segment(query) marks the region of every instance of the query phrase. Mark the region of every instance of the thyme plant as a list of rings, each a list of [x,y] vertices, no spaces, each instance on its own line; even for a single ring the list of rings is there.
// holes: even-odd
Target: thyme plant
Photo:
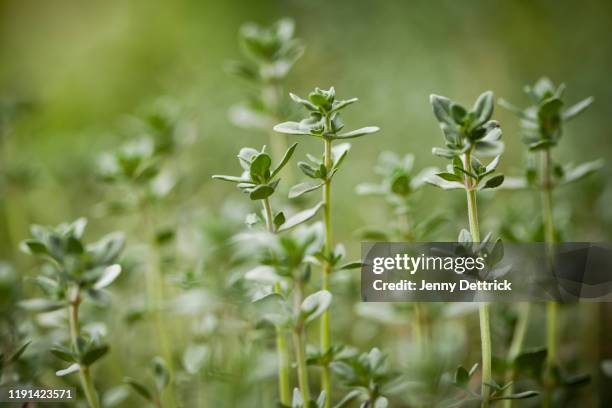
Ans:
[[[162,402],[161,395],[168,386],[170,382],[170,373],[164,360],[160,357],[155,357],[151,362],[151,375],[153,379],[154,386],[152,388],[142,381],[127,376],[123,381],[127,384],[138,394],[147,401],[158,408],[162,408]]]
[[[132,138],[112,152],[102,154],[99,159],[98,174],[107,187],[106,198],[101,209],[104,215],[138,214],[138,232],[147,246],[147,257],[143,260],[145,271],[146,312],[152,317],[152,328],[158,352],[165,360],[172,377],[174,371],[173,358],[173,333],[165,328],[167,321],[164,311],[172,288],[167,282],[162,261],[162,250],[165,244],[172,241],[176,227],[166,221],[162,222],[158,212],[161,205],[168,202],[181,184],[180,174],[176,163],[181,147],[191,142],[188,123],[182,119],[177,105],[168,99],[160,99],[141,114],[129,117],[125,132]],[[169,408],[176,406],[173,391],[165,394]]]
[[[347,142],[334,147],[333,143],[363,136],[377,132],[379,128],[374,126],[366,127],[347,132],[343,131],[344,125],[339,111],[356,102],[358,98],[353,98],[345,100],[336,99],[335,89],[331,87],[328,91],[317,88],[308,95],[308,100],[290,93],[291,98],[297,103],[303,106],[308,112],[308,117],[298,122],[286,122],[278,124],[274,127],[275,131],[283,134],[298,135],[303,135],[317,138],[322,140],[324,149],[322,157],[308,156],[309,162],[299,162],[298,166],[303,173],[315,181],[300,183],[292,187],[289,192],[289,197],[294,198],[315,190],[323,189],[323,197],[325,236],[323,248],[319,256],[322,268],[322,290],[330,291],[330,275],[337,266],[342,258],[342,252],[334,248],[332,238],[331,205],[331,191],[332,181],[348,153],[350,146]],[[331,351],[330,320],[329,311],[324,311],[321,320],[320,344],[322,353],[327,353]],[[326,408],[331,406],[331,382],[329,364],[327,360],[322,368],[322,388],[326,396]]]
[[[433,154],[451,160],[446,172],[437,173],[435,178],[430,179],[432,183],[444,189],[462,189],[466,192],[469,227],[469,235],[473,243],[481,242],[476,196],[478,190],[497,188],[503,183],[504,175],[495,174],[504,145],[500,140],[502,132],[498,122],[491,120],[493,109],[493,93],[488,91],[479,96],[473,107],[469,110],[445,97],[431,94],[430,100],[434,114],[439,123],[445,139],[445,148],[433,147]],[[482,407],[488,407],[492,382],[490,316],[490,307],[488,303],[479,303],[479,311],[482,357],[482,376],[481,395]],[[490,163],[484,164],[478,159],[477,155],[496,156]]]
[[[213,178],[234,183],[254,201],[261,201],[262,208],[261,217],[265,223],[266,233],[272,235],[262,240],[268,245],[268,250],[263,252],[266,256],[260,256],[261,266],[246,274],[246,279],[268,281],[272,287],[268,295],[257,300],[257,305],[265,310],[266,305],[273,303],[271,313],[263,312],[262,316],[273,323],[276,329],[276,339],[279,364],[278,370],[280,403],[286,407],[310,407],[311,401],[305,351],[305,326],[323,314],[331,302],[331,294],[327,291],[321,291],[304,298],[304,286],[310,274],[310,266],[303,270],[304,258],[314,239],[308,235],[304,237],[291,236],[278,238],[277,234],[287,231],[313,218],[322,206],[321,202],[313,207],[288,217],[283,211],[274,212],[269,198],[276,192],[280,180],[278,176],[282,168],[288,163],[298,144],[293,144],[285,153],[279,164],[273,167],[271,158],[265,150],[265,146],[261,151],[251,148],[243,148],[237,156],[244,172],[239,176],[214,175]],[[286,343],[287,330],[291,330],[296,356],[299,385],[299,390],[291,400],[289,370],[289,353]],[[293,307],[290,306],[287,294],[282,285],[283,277],[291,279],[293,294]],[[270,241],[278,243],[278,248],[269,249]],[[318,401],[324,402],[326,394],[324,392]]]
[[[87,243],[82,239],[86,224],[86,220],[82,218],[70,224],[61,224],[55,227],[32,226],[31,232],[33,237],[23,242],[22,247],[26,252],[40,259],[44,266],[35,280],[47,297],[31,299],[22,302],[22,306],[29,310],[41,312],[63,309],[68,309],[70,347],[56,345],[50,350],[53,355],[70,364],[67,368],[57,371],[58,377],[78,372],[83,392],[90,408],[100,408],[100,403],[91,374],[91,366],[109,351],[109,346],[97,336],[88,335],[81,330],[83,319],[80,315],[80,305],[87,299],[100,302],[105,298],[104,290],[121,274],[121,266],[116,263],[124,245],[124,239],[122,233],[112,233],[93,243]]]
[[[417,241],[435,230],[444,219],[438,214],[429,215],[420,219],[414,215],[415,199],[418,193],[435,171],[434,167],[427,167],[416,173],[414,166],[415,157],[411,154],[407,154],[402,157],[393,152],[387,151],[381,153],[374,171],[380,178],[379,183],[361,183],[356,186],[356,194],[374,196],[383,198],[392,210],[394,216],[391,223],[385,228],[367,227],[359,232],[363,238],[384,241]]]
[[[510,179],[509,188],[530,188],[540,192],[544,242],[551,244],[558,241],[558,232],[555,227],[554,216],[553,191],[556,187],[577,181],[597,171],[603,165],[602,160],[597,160],[577,165],[570,163],[561,164],[552,160],[552,149],[558,145],[561,139],[564,125],[585,111],[593,103],[593,98],[589,97],[565,109],[564,106],[565,84],[555,86],[549,78],[540,78],[533,86],[525,86],[525,92],[531,98],[532,105],[521,109],[502,99],[498,103],[520,117],[523,140],[530,154],[525,177]],[[550,390],[560,378],[557,347],[558,317],[558,304],[552,301],[547,303],[546,348],[546,365],[543,373],[544,384],[547,391],[545,405],[551,404]],[[561,383],[567,383],[567,379],[561,379]],[[528,313],[527,305],[524,313]]]
[[[295,29],[295,22],[288,18],[284,18],[267,27],[263,27],[253,23],[247,23],[242,26],[239,33],[240,40],[245,60],[228,62],[227,69],[230,73],[246,81],[251,85],[254,91],[247,101],[233,106],[230,110],[230,118],[237,126],[251,129],[255,129],[269,133],[270,137],[269,142],[273,157],[280,157],[286,149],[286,139],[273,135],[271,131],[272,126],[287,116],[287,112],[283,103],[283,85],[291,69],[303,54],[304,48],[302,41],[294,37]]]

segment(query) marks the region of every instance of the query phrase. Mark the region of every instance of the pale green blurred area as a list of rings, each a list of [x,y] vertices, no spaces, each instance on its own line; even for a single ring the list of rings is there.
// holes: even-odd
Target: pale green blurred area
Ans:
[[[94,176],[97,155],[117,147],[129,137],[120,130],[126,115],[137,113],[161,96],[171,97],[197,126],[197,141],[181,156],[194,190],[187,207],[214,211],[228,199],[247,200],[234,187],[210,180],[213,173],[236,174],[239,170],[235,155],[242,145],[258,147],[269,142],[266,134],[233,127],[226,111],[253,89],[223,72],[224,61],[241,58],[236,33],[245,21],[267,24],[285,16],[296,20],[298,36],[306,42],[306,53],[288,78],[287,89],[303,96],[313,88],[335,86],[339,98],[359,97],[360,102],[345,110],[347,129],[376,124],[383,129],[378,134],[356,140],[345,165],[334,181],[335,240],[344,241],[349,253],[357,257],[361,246],[353,231],[365,225],[385,225],[390,213],[380,200],[356,197],[353,189],[359,182],[377,180],[370,170],[382,150],[416,154],[416,168],[447,165],[431,154],[431,147],[442,145],[442,136],[427,100],[430,93],[445,95],[469,106],[484,89],[524,107],[528,102],[521,88],[544,75],[567,84],[567,99],[570,104],[592,95],[596,103],[567,127],[562,143],[553,156],[559,161],[580,163],[602,157],[607,161],[602,173],[557,193],[560,209],[571,208],[571,238],[579,241],[612,239],[612,185],[609,181],[612,146],[611,118],[612,2],[608,1],[341,1],[306,0],[294,1],[65,1],[0,1],[0,101],[25,103],[25,108],[15,116],[2,140],[1,170],[18,175],[1,189],[0,247],[0,258],[29,265],[17,250],[17,243],[28,236],[29,223],[53,224],[83,216],[91,218],[91,237],[127,226],[120,220],[95,217],[94,206],[106,198]],[[467,221],[463,215],[463,194],[437,191],[432,186],[423,193],[417,214],[424,215],[436,209],[446,212],[451,219],[436,240],[452,240]],[[525,204],[533,221],[539,216],[533,193],[483,193],[481,205],[485,228],[496,228],[509,206]],[[523,167],[525,150],[518,133],[518,120],[497,106],[494,118],[500,120],[507,149],[499,169],[507,175],[518,175]],[[382,343],[370,324],[360,321],[352,327],[351,305],[341,304],[337,332],[352,332],[352,341],[368,345]],[[298,139],[297,159],[321,149],[317,141]],[[402,331],[394,327],[381,331],[380,338],[396,339]],[[464,333],[452,323],[444,328],[452,337]],[[262,399],[268,402],[275,391],[271,380]],[[121,379],[120,361],[115,358],[112,374]],[[126,224],[133,229],[138,220]]]
[[[207,177],[214,172],[234,172],[235,164],[228,160],[243,143],[258,146],[266,142],[267,136],[232,127],[225,111],[243,96],[244,84],[228,76],[222,69],[225,60],[238,58],[237,30],[244,21],[267,23],[285,15],[296,19],[299,35],[307,44],[307,52],[289,79],[287,87],[302,95],[315,86],[336,86],[339,96],[358,96],[361,101],[346,113],[348,126],[379,125],[383,132],[355,143],[346,172],[338,179],[340,194],[350,194],[358,180],[370,177],[367,171],[382,149],[417,153],[417,166],[445,164],[430,154],[431,147],[442,141],[426,97],[434,91],[468,104],[485,88],[518,104],[527,102],[520,89],[543,74],[568,85],[567,99],[571,102],[593,94],[597,102],[590,111],[570,125],[557,157],[578,162],[611,155],[607,122],[612,102],[609,74],[612,44],[609,39],[612,5],[606,1],[564,2],[493,2],[424,1],[402,2],[339,1],[178,2],[124,1],[69,2],[5,1],[1,3],[0,39],[0,96],[31,102],[31,111],[18,117],[10,142],[10,160],[38,166],[45,175],[41,193],[29,191],[32,221],[53,222],[87,213],[90,195],[78,193],[87,188],[93,156],[122,142],[117,130],[122,115],[134,113],[162,94],[175,98],[198,121],[199,141],[192,150],[193,176],[205,184],[202,205],[216,205],[233,192],[230,186],[212,185]],[[501,121],[508,150],[500,168],[510,174],[522,166],[524,149],[517,132],[517,119],[498,108],[495,117]],[[338,212],[366,216],[368,202],[355,206],[355,200],[338,200]],[[298,150],[298,155],[314,148],[307,140]],[[340,221],[346,234],[355,220]],[[42,212],[36,201],[45,200]],[[603,231],[596,229],[592,232],[599,238]],[[432,191],[434,201],[443,197]]]

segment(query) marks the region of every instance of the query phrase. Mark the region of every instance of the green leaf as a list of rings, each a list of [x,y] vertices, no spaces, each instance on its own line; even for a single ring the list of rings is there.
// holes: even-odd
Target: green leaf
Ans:
[[[462,229],[459,234],[458,238],[458,242],[461,243],[465,244],[468,243],[472,243],[472,238],[471,234],[468,230],[464,229]]]
[[[468,386],[470,378],[469,372],[462,366],[458,366],[455,373],[454,384],[459,387],[461,388],[465,388]]]
[[[121,266],[119,264],[115,264],[109,266],[105,268],[100,277],[96,282],[93,287],[93,289],[98,290],[102,289],[106,287],[112,283],[120,274],[122,270]]]
[[[552,140],[539,140],[539,141],[527,144],[530,151],[534,151],[547,149],[556,146],[556,141]]]
[[[318,170],[313,167],[309,164],[305,162],[298,162],[298,168],[308,177],[317,179],[320,178],[320,174]]]
[[[453,119],[455,123],[461,124],[465,121],[467,113],[466,109],[462,106],[458,104],[454,103],[451,106],[451,114]]]
[[[292,320],[292,312],[288,309],[286,300],[280,293],[269,293],[268,295],[256,300],[253,304],[257,312],[261,317],[263,319],[278,327],[288,327]]]
[[[508,110],[513,113],[521,119],[528,121],[533,123],[535,120],[535,118],[529,115],[522,110],[522,109],[515,106],[509,102],[504,99],[499,99],[497,103],[505,109]]]
[[[292,93],[288,93],[293,101],[302,105],[308,109],[309,111],[318,112],[318,107],[313,104],[309,101],[302,98]]]
[[[254,82],[258,81],[260,79],[259,74],[257,70],[254,66],[238,61],[231,61],[225,64],[225,69],[228,73],[249,81]]]
[[[567,387],[576,387],[584,385],[590,382],[591,378],[590,374],[586,373],[581,373],[583,374],[578,374],[570,376],[564,376],[562,379],[563,384]]]
[[[430,97],[430,102],[433,108],[433,111],[435,116],[439,122],[445,123],[450,126],[455,126],[455,123],[451,116],[450,109],[452,104],[451,100],[445,97],[432,94]]]
[[[433,148],[432,149],[432,153],[433,155],[449,159],[452,159],[458,155],[455,151],[448,149],[436,147],[435,147]]]
[[[268,185],[261,185],[254,187],[252,191],[249,194],[249,198],[252,200],[260,200],[265,199],[269,197],[275,192],[274,188]]]
[[[559,99],[555,97],[552,97],[543,102],[540,106],[538,111],[538,115],[541,119],[545,120],[549,120],[554,118],[560,114],[560,111],[564,103]]]
[[[293,186],[290,189],[288,195],[289,198],[296,198],[304,194],[318,189],[322,187],[325,184],[323,183],[304,182]]]
[[[36,240],[32,239],[28,239],[23,241],[21,247],[23,251],[32,255],[47,255],[49,254],[48,250],[46,246],[43,242]]]
[[[68,306],[66,303],[59,301],[54,301],[42,298],[33,298],[35,299],[30,299],[19,302],[19,306],[24,309],[32,312],[39,313],[48,312],[61,309]]]
[[[387,398],[382,396],[377,398],[373,406],[373,408],[386,408],[389,406],[389,402]]]
[[[245,279],[263,284],[271,285],[279,281],[280,278],[272,267],[267,265],[259,265],[244,274]]]
[[[146,386],[137,380],[129,377],[127,377],[122,381],[132,387],[137,393],[145,399],[150,402],[154,402],[153,394],[151,392]]]
[[[426,183],[439,187],[445,190],[456,189],[463,189],[465,188],[464,184],[457,181],[448,181],[434,175],[433,177],[430,177],[425,180]]]
[[[497,155],[485,168],[483,174],[482,172],[481,177],[487,176],[488,175],[492,173],[497,169],[501,156],[502,155]]]
[[[378,132],[381,128],[374,126],[370,126],[348,132],[339,134],[335,136],[334,135],[334,139],[346,139],[355,138],[359,137]]]
[[[332,108],[330,112],[335,112],[340,110],[346,107],[347,106],[352,104],[358,101],[358,98],[353,98],[346,100],[336,101],[332,104]]]
[[[101,346],[96,346],[89,349],[82,355],[80,359],[80,363],[85,366],[89,366],[101,358],[108,353],[109,349],[109,345],[99,345]]]
[[[80,367],[79,364],[75,363],[65,369],[57,371],[56,370],[56,375],[59,377],[65,376],[76,372],[79,371]]]
[[[486,180],[485,184],[480,188],[483,189],[490,189],[498,187],[503,183],[504,179],[504,175],[496,175]]]
[[[539,348],[537,349],[524,351],[524,352],[517,356],[513,363],[514,367],[515,367],[517,372],[525,372],[529,373],[535,377],[535,378],[539,378],[543,370],[547,354],[546,348]]]
[[[436,173],[435,176],[439,177],[447,181],[452,182],[458,182],[462,183],[463,181],[463,177],[453,173],[443,172],[439,173]],[[463,169],[459,169],[462,170],[463,172]]]
[[[77,362],[76,356],[74,354],[71,350],[67,348],[62,346],[58,345],[54,346],[49,350],[53,355],[61,360],[72,363]]]
[[[158,393],[160,393],[166,388],[170,381],[170,374],[165,362],[161,357],[157,356],[152,360],[153,376],[154,374],[155,383]]]
[[[84,248],[82,244],[76,237],[71,236],[67,238],[66,245],[66,252],[70,254],[81,254],[84,252]]]
[[[22,344],[12,355],[11,354],[7,360],[7,364],[11,364],[17,361],[23,354],[27,348],[31,343],[31,339]],[[2,359],[1,358],[0,361],[0,365],[2,361]]]
[[[498,263],[503,259],[504,255],[504,249],[503,245],[502,240],[498,238],[494,245],[488,258],[487,261],[489,265],[494,265]]]
[[[250,176],[253,181],[266,181],[268,177],[268,173],[271,166],[271,159],[269,155],[265,153],[259,153],[251,163],[250,170]]]
[[[297,122],[285,122],[274,126],[273,130],[279,133],[297,135],[312,135],[309,129]]]
[[[568,121],[572,119],[580,114],[588,108],[594,101],[594,97],[589,97],[581,101],[570,107],[562,113],[562,118],[564,121]]]
[[[297,387],[293,389],[293,395],[291,408],[303,408],[304,406],[304,402],[300,392],[298,388]]]
[[[213,175],[212,178],[218,180],[227,181],[235,183],[239,183],[250,182],[251,180],[240,177],[225,175]]]
[[[286,220],[283,212],[281,211],[274,216],[273,223],[275,227],[275,229],[278,229],[281,225],[285,223]]]
[[[326,400],[326,395],[325,390],[322,390],[317,399],[316,404],[317,408],[325,408]]]
[[[473,110],[476,113],[477,117],[476,121],[473,124],[474,128],[480,126],[486,122],[491,118],[493,111],[493,91],[487,91],[480,95],[474,105]]]
[[[322,201],[315,206],[311,208],[297,213],[291,217],[287,219],[287,220],[278,231],[279,232],[286,231],[302,223],[307,221],[316,215],[319,210],[325,205]]]
[[[364,264],[360,261],[357,261],[353,262],[347,263],[338,267],[337,270],[348,270],[361,268],[363,265]]]
[[[495,397],[489,398],[493,401],[502,400],[514,400],[531,398],[539,395],[539,392],[529,390],[531,391],[526,391],[514,394],[507,395],[503,395]]]
[[[361,394],[362,393],[358,390],[353,390],[344,396],[342,400],[335,405],[334,404],[334,408],[344,408],[348,407],[351,402],[358,398]]]
[[[281,161],[272,172],[270,176],[271,179],[275,177],[280,171],[288,162],[292,156],[298,144],[294,143],[285,153]]]
[[[332,157],[333,159],[332,170],[336,170],[340,167],[348,153],[351,147],[350,143],[342,143],[332,147]]]
[[[504,150],[504,143],[500,141],[487,140],[483,139],[475,143],[475,148],[476,152],[484,156],[496,156],[501,154]]]
[[[301,314],[306,324],[307,323],[311,322],[320,316],[328,309],[330,305],[332,300],[332,296],[330,292],[326,290],[322,290],[312,294],[305,298],[300,307]]]
[[[601,158],[590,162],[584,163],[572,168],[568,166],[564,169],[564,173],[563,182],[565,184],[580,180],[596,172],[603,167],[604,162]]]

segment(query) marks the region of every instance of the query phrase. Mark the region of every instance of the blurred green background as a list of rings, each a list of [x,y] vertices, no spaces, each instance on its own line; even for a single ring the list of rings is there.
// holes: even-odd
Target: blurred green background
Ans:
[[[5,166],[30,165],[43,173],[43,182],[25,192],[28,221],[53,222],[87,213],[96,195],[86,194],[93,157],[123,141],[116,128],[123,115],[133,113],[162,94],[175,98],[198,122],[198,141],[189,155],[194,164],[192,176],[202,184],[201,205],[216,206],[233,188],[208,182],[211,173],[232,171],[236,166],[229,160],[241,145],[259,146],[267,142],[268,137],[231,126],[226,109],[244,96],[244,84],[223,72],[223,61],[238,58],[237,30],[245,20],[268,24],[285,15],[296,19],[299,35],[307,44],[306,53],[290,76],[287,87],[301,95],[315,86],[335,86],[340,97],[358,96],[361,102],[347,112],[346,122],[358,125],[377,124],[383,132],[359,142],[340,183],[348,195],[356,181],[349,174],[365,180],[380,151],[415,152],[418,166],[445,164],[430,154],[431,147],[442,141],[427,100],[432,91],[469,104],[483,90],[492,88],[497,96],[526,105],[522,87],[545,74],[556,82],[567,82],[569,102],[593,95],[597,101],[585,116],[570,124],[557,158],[578,162],[610,155],[612,147],[607,123],[612,102],[609,74],[612,46],[608,33],[612,17],[612,4],[605,1],[507,1],[503,2],[447,1],[376,2],[372,1],[279,1],[237,2],[177,1],[173,3],[149,1],[115,1],[70,2],[0,1],[0,97],[30,103],[30,109],[16,118],[5,151]],[[517,133],[518,123],[511,114],[499,108],[495,116],[502,123],[507,150],[500,169],[510,174],[522,166],[524,148]],[[355,205],[355,200],[345,200],[336,207],[339,213],[352,215],[342,220],[345,234],[357,223],[353,217],[372,217],[367,204]],[[577,217],[589,221],[578,212],[607,210],[605,203],[597,210],[594,194],[576,201]],[[583,239],[603,239],[607,230],[598,222]],[[436,203],[443,193],[431,191]],[[312,148],[304,141],[301,152]],[[26,234],[20,224],[17,233]]]
[[[188,217],[201,211],[213,213],[230,198],[243,198],[232,186],[210,181],[212,173],[237,174],[235,156],[241,146],[259,147],[269,141],[265,134],[234,127],[228,119],[228,108],[249,93],[249,88],[223,71],[224,62],[241,57],[236,33],[245,21],[269,24],[284,16],[296,20],[297,34],[308,48],[286,82],[286,88],[302,96],[313,88],[335,86],[339,98],[359,97],[360,102],[347,110],[344,118],[349,128],[378,124],[382,132],[355,142],[345,167],[334,184],[336,239],[344,242],[350,254],[358,255],[361,246],[353,231],[365,225],[383,225],[388,219],[387,207],[369,198],[357,198],[353,189],[359,182],[377,179],[370,170],[383,150],[416,154],[416,168],[446,165],[444,161],[431,155],[431,149],[443,140],[427,99],[432,92],[469,104],[485,89],[524,107],[528,102],[521,88],[544,75],[566,84],[569,104],[591,95],[596,98],[593,107],[567,127],[562,145],[554,151],[557,161],[578,163],[599,158],[612,159],[612,146],[609,126],[612,103],[610,72],[612,60],[612,1],[365,1],[296,0],[292,1],[65,1],[0,1],[0,99],[2,124],[0,169],[4,175],[0,193],[0,258],[13,263],[27,274],[30,265],[16,248],[32,223],[53,224],[83,216],[90,218],[92,236],[115,229],[131,229],[136,242],[139,221],[100,216],[96,209],[106,196],[95,175],[96,157],[128,140],[122,125],[128,115],[138,113],[162,96],[175,100],[196,131],[196,141],[181,157],[182,168],[187,170],[189,196],[176,201],[172,217]],[[567,237],[579,241],[604,241],[612,239],[612,187],[609,162],[600,174],[558,192],[559,218],[571,221]],[[437,209],[449,213],[451,220],[435,240],[453,240],[458,230],[468,224],[462,214],[463,196],[430,189],[422,195],[419,215]],[[504,174],[519,175],[525,159],[516,117],[498,107],[493,117],[501,122],[506,149],[500,168]],[[502,224],[509,208],[535,203],[532,193],[483,193],[482,218],[487,229]],[[295,157],[320,149],[318,144],[302,139]],[[540,216],[536,206],[526,205],[523,216],[528,220]],[[598,341],[600,333],[589,333],[584,348],[588,349]],[[378,345],[374,334],[361,342]],[[347,314],[337,331],[351,323]],[[397,332],[386,333],[392,340]]]

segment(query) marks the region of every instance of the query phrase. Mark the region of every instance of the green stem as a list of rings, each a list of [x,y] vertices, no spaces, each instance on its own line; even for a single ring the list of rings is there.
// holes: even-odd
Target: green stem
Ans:
[[[144,221],[146,237],[149,244],[149,252],[147,256],[145,282],[146,280],[147,300],[149,312],[152,314],[155,337],[157,341],[157,346],[168,367],[171,377],[173,374],[173,363],[170,342],[167,335],[167,325],[162,314],[162,307],[164,300],[164,287],[159,258],[153,247],[155,244],[155,221],[150,207],[145,198],[142,198],[142,212]],[[171,389],[166,394],[164,399],[168,407],[173,408],[177,406],[174,393]]]
[[[281,121],[280,103],[281,95],[281,87],[276,83],[269,83],[263,85],[261,89],[261,97],[271,116],[272,123],[280,123]],[[271,131],[269,133],[269,140],[272,156],[278,158],[282,158],[287,148],[287,135],[280,135],[275,132]],[[287,166],[284,170],[285,176],[290,186],[294,178],[291,166]]]
[[[332,236],[331,213],[331,179],[326,177],[323,190],[324,212],[325,235],[324,248],[324,253],[327,258],[332,253]],[[328,308],[322,315],[321,320],[321,338],[320,340],[321,350],[324,354],[328,352],[331,344],[330,335],[330,312]],[[331,382],[329,365],[323,365],[322,378],[322,388],[325,392],[326,397],[325,408],[331,407]],[[330,138],[324,138],[324,164],[328,172],[331,170],[332,164],[331,148],[332,142]],[[331,273],[331,264],[326,259],[323,263],[322,289],[330,291],[329,277]],[[331,129],[331,127],[328,120],[328,129]]]
[[[514,370],[512,367],[513,363],[521,352],[528,326],[530,310],[530,304],[526,302],[523,302],[519,304],[518,318],[513,335],[507,358],[510,368],[506,371],[505,382],[510,383],[514,381]],[[514,391],[514,386],[512,383],[505,391],[504,395],[511,395]],[[504,400],[503,405],[504,408],[511,408],[513,400]]]
[[[79,308],[81,300],[80,295],[80,290],[77,286],[72,294],[69,309],[69,316],[70,336],[73,349],[77,350],[77,344],[80,333],[79,312]],[[100,408],[98,397],[94,386],[88,366],[80,366],[79,371],[79,376],[83,391],[90,408]]]
[[[284,333],[281,328],[277,327],[276,330],[276,334],[277,354],[279,362],[278,370],[279,380],[279,388],[280,402],[284,405],[291,406],[290,381],[289,379],[290,375],[290,369],[289,354]]]
[[[264,210],[266,226],[269,232],[274,233],[275,233],[275,231],[273,221],[273,215],[270,203],[268,198],[262,200]]]
[[[551,247],[555,240],[555,234],[553,216],[553,204],[552,191],[553,187],[551,177],[551,156],[550,149],[544,149],[541,154],[541,190],[542,212],[544,228],[545,241],[551,257]],[[552,397],[551,392],[554,374],[554,368],[557,362],[557,321],[558,307],[557,303],[553,301],[548,301],[547,306],[546,340],[547,350],[546,366],[544,374],[545,394],[543,400],[543,406],[550,406]]]
[[[304,403],[304,408],[309,408],[310,404],[310,393],[305,348],[305,335],[303,322],[299,322],[294,328],[293,333],[293,340],[296,357],[299,387],[301,392]],[[296,282],[294,297],[294,310],[296,314],[299,313],[302,300],[302,293],[303,291],[301,283]]]
[[[299,385],[304,403],[304,408],[309,408],[310,391],[309,388],[307,368],[305,352],[303,327],[295,330],[293,334],[294,348],[295,346],[297,364]]]
[[[278,361],[278,372],[279,392],[280,402],[284,405],[291,405],[290,378],[289,354],[286,342],[285,334],[282,328],[278,326],[276,328],[276,342]],[[267,198],[261,201],[264,209],[264,216],[267,228],[270,233],[275,233],[275,230],[273,222],[273,214],[269,199]],[[281,293],[280,283],[277,282],[274,286],[274,293]]]
[[[488,408],[489,402],[490,389],[489,385],[492,379],[491,366],[491,357],[492,353],[491,348],[490,317],[489,304],[485,302],[479,304],[479,314],[481,341],[482,367],[481,392],[482,401],[481,408]],[[480,242],[480,235],[476,197],[476,192],[473,187],[471,179],[466,173],[464,179],[467,197],[468,213],[470,232],[474,242]],[[471,149],[464,156],[464,167],[468,173],[472,173],[471,158]]]
[[[492,354],[491,349],[490,322],[490,305],[486,302],[481,302],[479,305],[479,317],[480,323],[482,363],[482,383],[481,388],[482,402],[481,407],[485,408],[489,406],[489,402],[490,386],[492,378],[491,359]]]

